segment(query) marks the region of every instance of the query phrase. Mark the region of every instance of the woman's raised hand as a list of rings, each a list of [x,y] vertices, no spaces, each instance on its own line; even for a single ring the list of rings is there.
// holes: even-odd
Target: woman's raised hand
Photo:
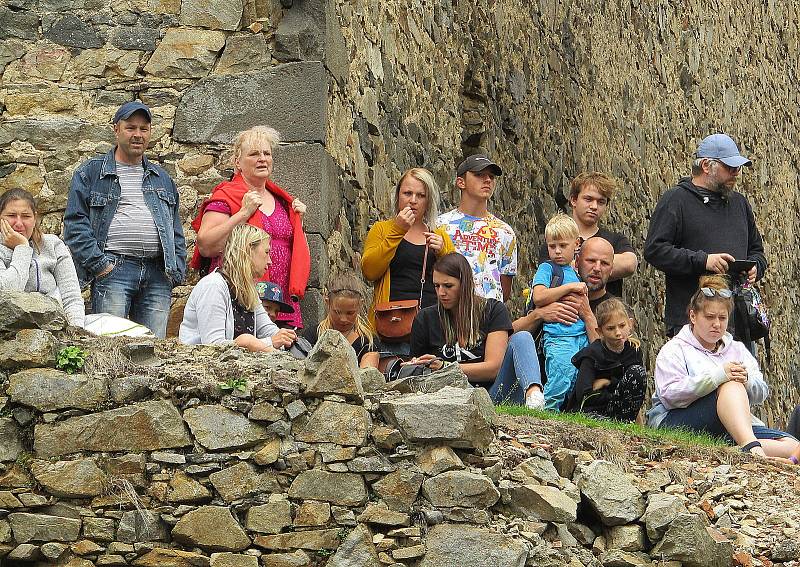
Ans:
[[[0,219],[0,234],[2,237],[4,245],[10,249],[13,249],[20,245],[28,245],[28,240],[24,235],[15,231],[5,219]]]
[[[737,362],[728,362],[723,365],[727,379],[731,381],[736,381],[743,384],[747,382],[748,376],[746,367]]]
[[[303,216],[306,212],[307,208],[305,204],[301,201],[296,198],[292,202],[292,208],[297,215]]]
[[[248,220],[262,204],[263,200],[262,196],[259,192],[250,190],[246,193],[242,199],[241,210],[247,214]]]
[[[294,343],[297,338],[296,332],[290,329],[281,329],[273,335],[271,338],[274,348],[288,348]]]
[[[409,206],[407,206],[398,213],[395,218],[395,224],[405,232],[407,232],[415,222],[416,218],[415,214]]]
[[[434,232],[425,232],[426,242],[433,251],[438,254],[442,250],[443,246],[443,238],[438,234]]]

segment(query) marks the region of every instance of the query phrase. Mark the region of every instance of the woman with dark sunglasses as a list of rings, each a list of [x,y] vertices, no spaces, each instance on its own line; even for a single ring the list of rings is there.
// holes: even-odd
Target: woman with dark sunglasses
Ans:
[[[751,407],[763,403],[769,391],[756,360],[742,343],[734,340],[727,330],[728,320],[733,307],[732,294],[723,275],[700,277],[700,287],[691,298],[688,307],[689,322],[659,352],[656,362],[653,406],[647,415],[650,427],[680,427],[721,437],[741,447],[742,451],[762,456],[789,458],[798,447],[798,442],[787,433],[768,428],[751,413]]]

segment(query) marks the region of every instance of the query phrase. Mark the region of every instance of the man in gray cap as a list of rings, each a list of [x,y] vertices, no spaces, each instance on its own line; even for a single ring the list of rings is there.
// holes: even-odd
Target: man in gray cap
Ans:
[[[701,141],[692,164],[691,177],[684,177],[661,197],[651,217],[644,253],[645,260],[666,274],[666,296],[665,321],[667,336],[673,337],[688,320],[686,309],[691,297],[698,287],[699,277],[706,273],[728,274],[733,260],[748,260],[756,264],[739,275],[752,283],[763,276],[767,267],[762,238],[756,225],[753,210],[745,197],[734,189],[742,166],[753,166],[749,159],[741,155],[735,142],[726,134],[712,134]]]
[[[511,227],[488,211],[488,202],[495,190],[496,178],[502,175],[502,169],[484,154],[473,154],[463,160],[457,168],[456,185],[461,191],[459,207],[437,217],[437,225],[445,228],[457,251],[466,257],[472,267],[476,293],[484,297],[505,301],[510,297],[513,277],[517,270],[517,250],[515,234]]]
[[[140,100],[122,104],[112,119],[116,143],[109,152],[84,162],[73,174],[64,220],[64,238],[71,251],[81,285],[92,285],[91,296],[93,312],[125,317],[146,326],[158,337],[164,337],[169,316],[172,287],[183,281],[186,269],[186,250],[179,210],[178,192],[175,183],[163,168],[149,161],[144,155],[151,137],[152,112]]]

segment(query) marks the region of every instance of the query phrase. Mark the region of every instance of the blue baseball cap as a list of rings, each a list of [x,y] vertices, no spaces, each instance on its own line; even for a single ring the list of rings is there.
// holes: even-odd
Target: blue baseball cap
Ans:
[[[124,104],[117,110],[111,123],[116,124],[121,120],[125,120],[138,111],[144,112],[149,122],[152,122],[152,114],[148,106],[140,101],[132,101]]]
[[[257,282],[256,286],[259,297],[261,301],[270,301],[278,304],[280,313],[294,313],[295,309],[289,304],[284,302],[282,291],[279,285],[273,282]]]
[[[737,146],[733,139],[725,134],[719,133],[708,136],[701,141],[698,147],[696,154],[697,158],[715,159],[720,161],[730,167],[752,166],[752,161],[741,155]]]

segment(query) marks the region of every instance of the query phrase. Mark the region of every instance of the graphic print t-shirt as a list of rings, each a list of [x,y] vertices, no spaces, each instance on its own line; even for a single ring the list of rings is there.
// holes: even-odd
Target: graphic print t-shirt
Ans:
[[[455,209],[438,216],[437,225],[444,228],[450,237],[457,251],[466,257],[472,269],[477,294],[484,297],[503,301],[500,275],[514,276],[517,272],[517,245],[514,231],[510,226],[490,213],[483,217],[474,217]]]

